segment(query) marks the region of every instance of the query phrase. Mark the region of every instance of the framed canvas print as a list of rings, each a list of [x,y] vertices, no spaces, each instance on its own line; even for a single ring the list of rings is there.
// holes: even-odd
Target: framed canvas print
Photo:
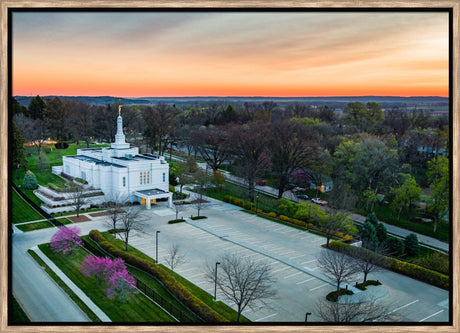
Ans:
[[[459,5],[454,1],[379,2],[165,1],[104,2],[2,1],[1,123],[1,216],[1,331],[191,331],[356,331],[458,331],[457,202]]]

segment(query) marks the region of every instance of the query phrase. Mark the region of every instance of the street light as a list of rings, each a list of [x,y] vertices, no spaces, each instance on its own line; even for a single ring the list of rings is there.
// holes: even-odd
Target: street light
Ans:
[[[158,235],[160,232],[161,231],[156,231],[156,264],[158,264]]]
[[[214,297],[214,301],[216,301],[216,297],[217,285],[217,268],[220,263],[221,262],[216,262],[215,273],[215,288]]]
[[[308,320],[308,316],[312,314],[311,312],[307,312],[305,316],[305,322],[309,321]]]
[[[258,206],[259,194],[257,194],[256,197],[256,217],[258,214]]]

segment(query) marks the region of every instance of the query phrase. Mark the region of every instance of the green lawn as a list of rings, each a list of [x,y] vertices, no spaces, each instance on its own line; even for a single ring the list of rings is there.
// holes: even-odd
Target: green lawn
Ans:
[[[121,302],[118,299],[110,300],[106,297],[104,290],[106,286],[98,284],[96,279],[85,277],[79,270],[81,263],[85,258],[88,253],[83,249],[77,249],[72,256],[55,253],[51,250],[49,244],[43,244],[38,247],[70,278],[70,279],[91,298],[92,301],[114,322],[175,322],[175,320],[141,293],[131,296]]]
[[[12,307],[11,305],[10,309],[12,312],[12,322],[17,324],[18,323],[30,323],[30,320],[23,310],[20,305],[14,297],[12,297]]]
[[[224,303],[220,301],[216,302],[213,301],[213,296],[208,293],[195,285],[178,274],[172,271],[165,266],[161,265],[165,270],[169,272],[180,282],[194,295],[205,303],[211,308],[232,322],[236,322],[237,316],[237,312],[228,306]],[[103,232],[104,237],[111,243],[120,249],[124,250],[124,242],[118,239],[115,240],[112,235],[106,232]],[[153,263],[156,261],[133,247],[129,246],[129,252],[141,258]],[[249,320],[243,316],[241,316],[241,322],[249,322]],[[83,236],[84,238],[88,236]]]
[[[37,220],[44,219],[44,217],[33,209],[29,204],[20,197],[14,189],[12,191],[12,218],[13,224]]]
[[[29,224],[17,225],[18,229],[25,232],[29,231],[36,230],[53,227],[54,226],[51,222],[47,221],[39,221],[41,222],[27,223]],[[65,225],[69,224],[73,223],[69,220],[65,218],[60,218],[62,219],[56,219]]]
[[[408,220],[405,216],[402,216],[400,221],[397,220],[397,213],[395,213],[390,209],[389,205],[382,205],[381,207],[377,205],[374,211],[379,220],[409,230],[428,236],[444,241],[449,241],[450,225],[443,223],[438,223],[436,233],[433,232],[433,223],[412,222]],[[366,215],[365,212],[360,211],[364,215]]]

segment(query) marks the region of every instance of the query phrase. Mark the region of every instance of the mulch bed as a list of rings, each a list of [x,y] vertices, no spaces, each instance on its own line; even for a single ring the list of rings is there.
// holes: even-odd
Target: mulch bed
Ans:
[[[109,215],[109,212],[107,211],[102,211],[104,212],[100,212],[88,214],[89,215],[92,217],[97,217],[102,216]]]
[[[75,216],[74,216],[67,217],[67,219],[71,220],[73,223],[77,223],[91,221],[91,219],[84,215],[80,215],[79,217]]]
[[[200,202],[200,199],[197,199],[189,202],[192,204],[196,204]],[[211,202],[203,199],[202,200],[201,198],[201,203],[208,203]]]

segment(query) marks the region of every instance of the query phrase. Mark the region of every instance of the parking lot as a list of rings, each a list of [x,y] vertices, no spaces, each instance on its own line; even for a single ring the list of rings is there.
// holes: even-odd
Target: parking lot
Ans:
[[[190,221],[186,223],[168,224],[167,221],[175,218],[175,211],[164,206],[155,207],[145,213],[148,217],[146,233],[132,233],[130,244],[154,258],[156,257],[155,232],[160,230],[158,252],[159,262],[164,264],[171,244],[178,244],[181,250],[186,256],[186,261],[174,270],[209,293],[214,294],[214,284],[206,279],[205,268],[208,263],[213,265],[223,253],[235,253],[269,265],[276,281],[274,287],[278,292],[277,298],[272,302],[272,306],[253,309],[246,308],[243,314],[254,322],[304,322],[306,312],[312,312],[309,321],[322,321],[316,312],[316,301],[335,289],[334,283],[321,273],[316,260],[325,242],[325,238],[242,212],[238,207],[210,199],[211,204],[204,208],[201,215],[206,215],[209,219]],[[388,271],[384,271],[369,275],[369,279],[379,279],[384,285],[370,288],[364,292],[356,291],[389,305],[390,311],[398,321],[409,322],[445,322],[449,319],[448,292],[410,278]],[[185,216],[196,215],[196,209],[189,207],[180,214]],[[217,292],[217,299],[224,301],[223,296]],[[355,281],[362,281],[362,276],[358,275]],[[232,303],[225,301],[229,306],[236,308]]]

